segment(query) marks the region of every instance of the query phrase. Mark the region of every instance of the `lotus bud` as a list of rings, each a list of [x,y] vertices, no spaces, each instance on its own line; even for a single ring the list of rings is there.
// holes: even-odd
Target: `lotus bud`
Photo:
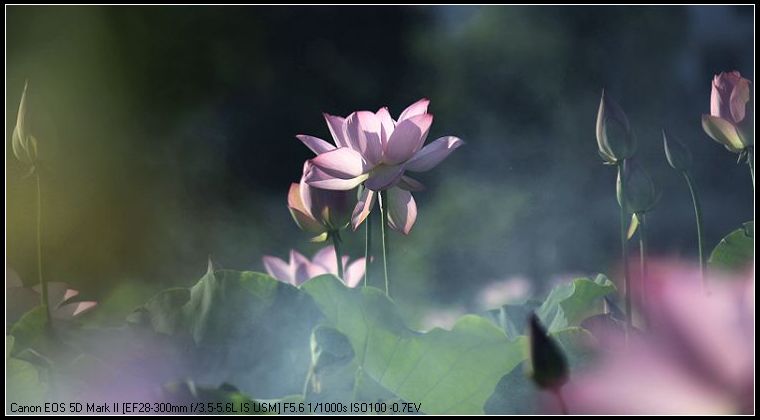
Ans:
[[[345,228],[349,224],[355,203],[355,191],[326,190],[310,186],[304,180],[304,175],[299,183],[292,183],[288,193],[288,208],[296,224],[303,230],[318,235],[317,238],[327,239],[325,233]],[[307,173],[311,167],[307,161],[304,166],[303,174]]]
[[[28,81],[24,87],[19,106],[16,123],[12,135],[12,149],[15,156],[19,161],[33,166],[37,160],[37,139],[29,131],[27,120],[27,93]]]
[[[596,135],[600,155],[607,164],[616,164],[633,156],[636,150],[636,142],[627,117],[621,107],[616,103],[603,91],[598,112],[596,127]]]
[[[620,205],[624,207],[627,212],[635,214],[648,212],[654,207],[658,200],[659,196],[655,188],[654,183],[650,175],[635,161],[631,159],[627,159],[623,165],[622,171],[619,171],[617,182],[617,198]],[[621,187],[624,186],[625,197],[621,197]]]
[[[669,136],[665,130],[662,131],[663,137],[663,141],[666,158],[671,167],[682,172],[688,171],[692,163],[692,156],[690,151],[686,145],[678,138],[672,135]]]
[[[567,382],[569,374],[568,364],[565,356],[562,350],[556,341],[549,336],[536,315],[534,313],[529,320],[530,341],[530,354],[533,372],[532,376],[535,383],[542,389],[557,389]]]

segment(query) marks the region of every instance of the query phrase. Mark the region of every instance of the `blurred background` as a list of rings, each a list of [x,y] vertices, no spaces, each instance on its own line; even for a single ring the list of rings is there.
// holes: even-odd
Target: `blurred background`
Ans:
[[[34,178],[23,179],[27,169],[12,157],[10,139],[24,82],[28,78],[32,125],[48,175],[43,180],[43,265],[48,280],[67,282],[101,303],[100,316],[121,317],[162,287],[193,284],[204,273],[208,257],[220,268],[263,270],[261,255],[285,257],[292,247],[310,256],[320,248],[294,225],[285,206],[288,185],[297,180],[310,153],[294,136],[302,132],[329,139],[321,113],[342,114],[389,105],[393,116],[421,97],[429,97],[435,120],[429,139],[455,134],[467,142],[438,167],[419,177],[429,188],[415,195],[419,210],[418,221],[408,238],[392,233],[390,262],[394,297],[409,314],[421,315],[424,308],[439,307],[441,318],[459,310],[477,310],[494,303],[483,303],[483,288],[509,293],[493,283],[511,279],[537,293],[559,279],[604,271],[614,275],[619,258],[619,213],[614,196],[615,170],[601,164],[593,131],[602,87],[625,108],[639,139],[639,158],[653,176],[663,196],[649,218],[652,254],[696,259],[696,234],[690,197],[683,179],[666,164],[660,131],[665,126],[687,143],[695,156],[695,179],[702,198],[708,251],[728,232],[753,217],[753,190],[747,166],[701,131],[700,115],[708,112],[712,74],[735,69],[753,81],[753,7],[6,7],[6,263],[30,286],[36,282]],[[344,235],[351,256],[363,256],[364,232]]]

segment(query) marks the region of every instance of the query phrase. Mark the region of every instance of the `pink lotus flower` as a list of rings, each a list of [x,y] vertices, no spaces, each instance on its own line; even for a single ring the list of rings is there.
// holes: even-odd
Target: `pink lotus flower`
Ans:
[[[326,190],[313,187],[307,184],[302,177],[299,183],[292,183],[288,193],[288,208],[296,224],[303,230],[316,235],[315,240],[326,240],[328,232],[340,230],[348,226],[351,219],[352,210],[355,200],[355,191],[342,191]],[[304,165],[304,175],[309,169],[310,165],[308,161]]]
[[[262,260],[268,274],[278,280],[297,287],[310,279],[323,274],[329,274],[338,275],[338,269],[334,246],[328,246],[323,248],[315,254],[312,260],[310,260],[295,250],[291,250],[289,262],[276,257],[264,256]],[[344,272],[344,283],[349,287],[356,287],[364,275],[365,269],[365,258],[360,258],[349,264],[349,256],[343,256],[342,261]]]
[[[715,117],[719,117],[736,125],[745,119],[746,105],[750,98],[750,81],[742,76],[738,71],[727,72],[723,72],[715,76],[712,83],[711,100],[711,115]]]
[[[711,277],[711,293],[707,296],[701,289],[699,267],[683,267],[660,263],[651,265],[649,275],[651,297],[646,310],[648,325],[643,333],[631,335],[627,347],[621,331],[616,338],[620,345],[614,346],[598,368],[572,378],[563,390],[571,414],[589,413],[598,414],[718,414],[752,413],[754,409],[754,283],[752,273],[742,278],[721,278],[717,274]]]
[[[407,235],[416,220],[416,205],[410,191],[418,191],[424,187],[421,183],[406,175],[406,171],[423,172],[432,169],[463,143],[459,138],[451,136],[442,137],[423,147],[434,117],[426,111],[430,100],[422,99],[405,109],[396,121],[391,117],[387,108],[382,108],[375,113],[368,111],[357,111],[345,118],[324,114],[326,121],[333,138],[335,145],[315,137],[304,135],[296,136],[318,156],[311,160],[310,170],[305,176],[306,182],[313,187],[335,190],[347,190],[363,184],[364,189],[352,216],[352,225],[355,230],[368,215],[374,204],[378,191],[388,190],[389,212],[389,227]]]
[[[715,76],[712,83],[711,100],[711,110],[710,115],[702,115],[703,130],[712,138],[723,145],[732,152],[740,152],[751,144],[751,139],[746,138],[738,126],[746,117],[746,105],[750,98],[750,81],[742,77],[738,71],[723,72]]]
[[[14,323],[30,310],[40,304],[40,285],[30,288],[24,287],[18,275],[12,269],[6,269],[6,288],[7,304],[6,309],[7,325]],[[53,319],[62,320],[69,320],[79,316],[94,308],[98,304],[93,301],[72,301],[80,292],[70,288],[66,283],[58,282],[48,282],[48,304]]]

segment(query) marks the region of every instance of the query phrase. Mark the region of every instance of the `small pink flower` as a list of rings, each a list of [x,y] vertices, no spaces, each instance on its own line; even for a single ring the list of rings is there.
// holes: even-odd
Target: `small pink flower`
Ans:
[[[262,260],[268,274],[278,280],[297,287],[312,278],[326,274],[338,275],[338,269],[334,246],[327,246],[318,251],[311,260],[294,250],[291,250],[288,262],[274,256],[264,256]],[[345,255],[341,258],[344,270],[344,282],[349,288],[358,286],[365,273],[365,258],[360,258],[349,264],[349,257]]]
[[[313,187],[307,184],[302,177],[299,183],[292,183],[288,193],[288,208],[296,224],[303,230],[316,235],[320,239],[326,232],[340,230],[348,226],[351,220],[352,210],[355,200],[356,191],[346,191],[326,190]],[[304,165],[304,175],[309,169],[310,165],[308,161]]]
[[[596,369],[580,374],[562,389],[572,414],[732,414],[753,412],[754,384],[754,283],[752,274],[741,278],[721,278],[716,274],[711,276],[711,292],[708,296],[701,289],[699,269],[668,264],[657,263],[650,266],[649,277],[651,298],[646,307],[647,323],[642,333],[630,335],[627,345],[622,331],[606,340],[614,339],[620,344],[613,346]]]
[[[353,214],[352,225],[355,230],[368,215],[374,204],[378,191],[388,190],[389,210],[389,227],[407,235],[416,220],[416,204],[410,192],[424,188],[421,183],[406,175],[406,171],[423,172],[432,169],[463,143],[460,139],[452,136],[442,137],[423,147],[434,117],[427,112],[429,100],[423,99],[407,107],[395,121],[385,107],[375,113],[368,111],[357,111],[345,118],[324,114],[326,121],[336,146],[321,139],[305,135],[297,136],[303,143],[318,155],[310,161],[311,165],[304,178],[309,185],[319,188],[335,190],[351,189],[361,184],[365,187]]]

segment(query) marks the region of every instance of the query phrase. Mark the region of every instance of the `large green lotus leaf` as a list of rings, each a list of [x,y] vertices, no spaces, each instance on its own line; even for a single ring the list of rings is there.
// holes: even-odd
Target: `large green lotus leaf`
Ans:
[[[15,343],[14,347],[14,354],[29,348],[33,348],[38,351],[48,347],[47,343],[51,340],[48,333],[49,325],[47,319],[46,310],[45,306],[40,306],[35,307],[27,312],[14,324],[10,330],[10,335],[12,335]]]
[[[189,366],[184,376],[205,384],[233,383],[248,394],[269,398],[301,392],[310,361],[309,339],[312,328],[321,320],[321,314],[310,296],[296,288],[262,273],[225,270],[215,271],[210,263],[206,274],[191,288],[172,288],[160,292],[127,317],[131,326],[130,333],[140,335],[160,349],[178,348],[176,356],[166,361],[166,365]]]
[[[526,360],[509,373],[502,377],[485,405],[485,413],[490,414],[540,414],[539,396],[547,391],[540,390],[531,378],[530,360]],[[589,332],[582,328],[572,327],[549,334],[559,345],[567,358],[570,369],[570,379],[571,383],[574,375],[590,366],[597,353],[596,342]]]
[[[735,230],[722,239],[719,243],[713,250],[708,261],[711,266],[715,268],[732,270],[745,268],[749,263],[753,262],[754,252],[754,222],[745,222],[741,228]]]
[[[312,296],[330,324],[348,337],[353,347],[358,365],[365,374],[405,401],[421,404],[421,411],[428,414],[449,414],[482,413],[484,404],[491,394],[500,378],[510,371],[526,357],[525,339],[510,341],[500,329],[484,318],[472,315],[461,318],[451,331],[435,329],[423,334],[410,330],[403,322],[394,304],[379,290],[371,287],[348,289],[334,276],[326,275],[310,280],[301,287]]]
[[[40,375],[38,369],[31,363],[11,356],[15,344],[15,340],[13,336],[6,336],[6,414],[10,413],[10,403],[14,402],[18,404],[36,404],[41,402],[45,395],[47,388],[46,384],[41,381]]]
[[[570,327],[578,326],[585,318],[604,312],[604,306],[603,297],[615,291],[615,286],[606,276],[599,274],[595,279],[583,278],[576,279],[569,283],[557,286],[551,291],[542,305],[538,308],[537,313],[543,324],[547,326],[547,331],[551,333]]]
[[[267,398],[300,392],[309,366],[309,342],[311,330],[321,320],[321,315],[311,297],[292,286],[260,273],[223,270],[217,271],[210,270],[190,291],[190,299],[183,307],[185,330],[191,334],[197,345],[197,369],[199,381],[206,383],[232,382],[249,394]]]
[[[529,301],[517,304],[506,304],[497,309],[488,310],[485,315],[489,319],[497,325],[502,328],[509,339],[513,340],[520,336],[527,335],[527,330],[528,320],[533,312],[541,305],[540,301],[529,300]]]

